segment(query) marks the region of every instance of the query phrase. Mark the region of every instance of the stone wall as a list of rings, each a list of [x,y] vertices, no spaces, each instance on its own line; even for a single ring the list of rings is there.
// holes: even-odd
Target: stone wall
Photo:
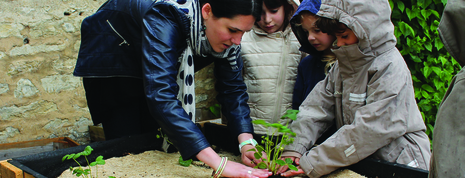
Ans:
[[[72,76],[80,44],[80,25],[83,19],[93,13],[106,0],[0,0],[0,143],[6,143],[66,136],[84,145],[89,142],[88,126],[92,124],[87,106],[81,78]],[[211,75],[212,71],[211,66],[196,75],[196,81],[198,94],[196,98],[198,108],[206,108],[216,102],[210,97],[214,95],[213,82]]]

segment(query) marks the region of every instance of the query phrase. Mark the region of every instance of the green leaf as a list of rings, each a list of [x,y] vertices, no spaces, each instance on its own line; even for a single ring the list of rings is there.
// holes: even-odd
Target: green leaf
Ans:
[[[425,91],[421,91],[422,96],[425,98],[429,98],[429,94]]]
[[[422,16],[426,19],[428,19],[431,14],[431,11],[430,11],[423,9],[420,11]]]
[[[406,8],[406,12],[407,16],[408,17],[410,21],[414,18],[415,18],[416,14],[415,16],[415,12],[408,8]]]
[[[258,152],[263,152],[264,150],[263,146],[259,145],[256,145],[255,148],[256,148]]]
[[[255,159],[260,159],[262,157],[261,152],[255,152],[254,155]]]
[[[424,78],[428,78],[432,71],[429,66],[430,65],[426,65],[426,63],[423,69],[423,75],[426,77]]]
[[[391,10],[395,9],[394,8],[394,4],[392,0],[389,0],[389,2]]]
[[[185,167],[189,167],[193,160],[192,159],[186,160],[183,159],[181,155],[178,160],[178,161],[180,165]]]
[[[288,165],[289,169],[296,171],[298,171],[297,167],[293,165]]]
[[[431,67],[435,74],[439,76],[441,76],[442,72],[443,73],[441,68],[434,66],[432,67]]]
[[[431,124],[427,124],[428,129],[431,130],[431,135],[433,132],[434,128]]]
[[[279,128],[278,129],[282,127],[283,125],[279,123],[274,123],[270,125],[275,128]]]
[[[81,153],[76,153],[78,154],[74,154],[73,159],[76,159],[80,157],[81,155]]]
[[[400,30],[404,36],[410,36],[415,37],[415,33],[412,27],[406,23],[402,21],[400,23],[399,21],[399,26]]]
[[[282,166],[286,165],[286,162],[280,159],[279,159],[275,161],[277,162],[276,163]]]
[[[444,82],[441,81],[436,78],[433,80],[433,83],[436,89],[438,90],[442,87],[444,86]]]
[[[402,13],[405,9],[405,6],[403,2],[402,1],[398,1],[397,3],[398,7],[401,11]]]
[[[293,163],[292,159],[288,158],[285,158],[285,162],[288,164],[292,164]]]
[[[431,93],[435,92],[435,91],[431,86],[427,84],[423,84],[421,88]]]
[[[435,46],[438,51],[444,47],[444,46],[440,38],[438,37],[436,37],[435,40]]]
[[[258,168],[263,169],[267,169],[268,168],[266,164],[264,162],[260,162],[259,164],[258,162],[258,166],[257,164]]]
[[[422,62],[421,58],[420,58],[417,56],[411,53],[409,54],[411,58],[414,62],[418,63]]]
[[[264,124],[267,122],[261,119],[256,119],[258,120],[253,120],[252,123],[257,124]]]
[[[220,117],[220,114],[221,108],[219,104],[215,104],[209,107],[209,108],[212,113],[215,117]]]
[[[95,162],[99,165],[104,165],[105,164],[105,160],[103,160],[103,155],[102,157],[101,155],[97,157]]]
[[[88,165],[90,166],[94,166],[98,163],[95,162],[93,162]]]

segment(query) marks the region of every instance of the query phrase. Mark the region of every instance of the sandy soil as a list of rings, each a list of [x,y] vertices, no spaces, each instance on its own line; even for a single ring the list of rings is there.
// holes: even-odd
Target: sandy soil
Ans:
[[[140,154],[107,159],[105,165],[99,165],[98,168],[92,167],[93,175],[97,172],[98,177],[103,177],[114,176],[118,178],[125,178],[146,177],[150,178],[154,177],[167,178],[207,178],[212,176],[213,169],[201,162],[195,161],[188,167],[181,166],[178,162],[180,155],[179,153],[167,153],[159,151],[147,151]],[[339,170],[325,177],[326,178],[361,178],[365,177],[349,170]],[[226,152],[227,153],[218,153],[222,156],[227,156],[230,160],[240,162],[240,157]],[[68,169],[58,178],[75,178]]]

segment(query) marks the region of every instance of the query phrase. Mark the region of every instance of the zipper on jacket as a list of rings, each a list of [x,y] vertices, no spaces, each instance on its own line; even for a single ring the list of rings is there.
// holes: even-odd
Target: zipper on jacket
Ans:
[[[120,43],[119,46],[123,46],[121,45],[126,44],[129,46],[130,44],[124,39],[122,35],[119,34],[111,24],[109,21],[110,20],[106,20],[109,25],[112,29],[112,30],[124,41]]]

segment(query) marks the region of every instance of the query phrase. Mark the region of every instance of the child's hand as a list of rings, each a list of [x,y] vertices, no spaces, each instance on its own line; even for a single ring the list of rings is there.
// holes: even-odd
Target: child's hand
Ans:
[[[281,176],[288,177],[296,176],[301,174],[305,174],[305,173],[301,168],[299,165],[297,168],[298,170],[299,171],[289,170],[283,173],[281,173]]]
[[[290,158],[295,164],[296,166],[300,165],[299,160],[300,162],[300,158],[291,156],[284,156],[280,158],[283,160],[287,159],[285,158]],[[284,166],[282,166],[278,169],[277,174],[279,174],[283,173],[288,170],[288,166],[286,165]],[[293,170],[289,170],[288,172],[292,171]],[[300,166],[297,168],[300,169]],[[295,170],[294,172],[296,172]]]
[[[250,145],[246,145],[241,149],[242,157],[241,155],[242,162],[246,165],[251,167],[255,167],[258,163],[262,162],[262,160],[263,159],[266,159],[266,154],[264,151],[262,154],[263,156],[262,159],[260,159],[256,159],[254,156],[255,151],[246,151],[254,148],[254,146]]]

